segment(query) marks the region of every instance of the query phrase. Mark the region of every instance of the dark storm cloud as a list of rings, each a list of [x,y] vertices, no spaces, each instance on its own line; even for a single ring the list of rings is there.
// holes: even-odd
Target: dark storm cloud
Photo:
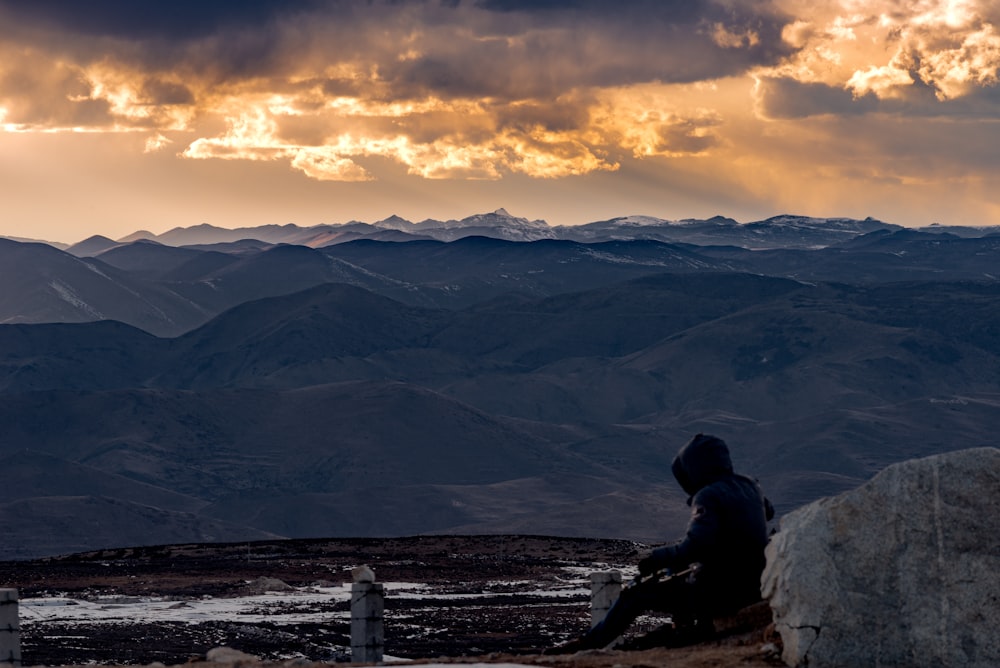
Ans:
[[[564,9],[576,9],[587,3],[582,0],[482,0],[473,4],[489,10],[498,11],[522,11],[529,10],[534,11],[541,10]],[[457,6],[457,2],[452,4]]]
[[[448,97],[492,96],[507,99],[547,98],[580,87],[607,87],[649,82],[686,83],[741,74],[753,67],[778,63],[794,51],[780,37],[789,18],[763,5],[700,1],[565,2],[531,3],[507,1],[469,4],[427,12],[422,30],[413,42],[415,56],[408,58],[381,57],[380,75],[392,84],[391,90],[403,98],[433,94]],[[386,15],[379,26],[385,30],[400,16]]]
[[[151,78],[145,82],[142,88],[142,97],[144,102],[157,105],[183,105],[192,104],[195,98],[190,89],[181,83],[174,81],[166,81],[156,78]]]
[[[758,112],[770,119],[791,120],[822,116],[838,116],[849,117],[877,113],[916,118],[972,118],[995,119],[1000,111],[1000,88],[995,86],[973,90],[961,98],[946,100],[939,99],[934,88],[917,80],[898,91],[896,96],[880,98],[872,93],[857,96],[846,87],[777,77],[760,78],[757,88]]]
[[[0,45],[36,51],[54,60],[69,62],[82,67],[98,62],[117,62],[152,73],[181,72],[183,76],[213,83],[268,74],[283,65],[282,55],[289,49],[282,41],[280,23],[294,19],[316,5],[312,0],[285,0],[278,2],[263,0],[214,0],[210,1],[184,0],[141,2],[122,0],[34,0],[27,2],[0,0]]]
[[[171,40],[183,40],[201,37],[227,27],[253,26],[268,22],[278,16],[305,10],[315,4],[309,0],[213,0],[179,0],[146,2],[131,0],[0,0],[0,10],[5,10],[12,19],[69,32],[129,39],[159,38]]]
[[[635,0],[611,3],[591,0],[535,2],[489,0],[485,2],[283,0],[137,2],[126,0],[35,0],[31,2],[0,0],[0,33],[39,40],[49,49],[76,52],[83,58],[117,56],[159,68],[175,65],[231,77],[279,74],[305,59],[369,61],[389,80],[415,92],[439,89],[450,95],[484,95],[496,84],[506,94],[534,94],[538,91],[582,85],[617,85],[654,80],[690,81],[739,73],[754,65],[775,63],[790,52],[780,36],[788,18],[758,2],[735,3],[705,0]],[[746,44],[719,43],[718,34],[746,37]],[[415,48],[419,57],[401,61],[398,57],[405,48]],[[73,40],[72,36],[98,36],[105,41]]]
[[[585,127],[589,119],[588,108],[591,101],[576,96],[545,103],[536,102],[513,105],[498,110],[498,117],[501,127],[528,128],[540,128],[550,132],[560,132],[576,130]]]
[[[842,87],[836,87],[821,83],[809,83],[787,78],[775,78],[769,77],[760,79],[758,86],[759,111],[766,117],[773,119],[794,119],[825,115],[856,115],[875,111],[878,107],[878,100],[871,94],[857,98],[848,90]]]
[[[672,23],[691,23],[711,12],[709,8],[714,3],[703,0],[635,0],[620,2],[610,2],[598,0],[543,0],[539,1],[525,0],[484,0],[474,3],[477,7],[491,11],[503,13],[517,12],[532,15],[539,20],[560,20],[570,13],[595,19],[618,21],[627,16],[640,17],[657,21],[665,18]]]

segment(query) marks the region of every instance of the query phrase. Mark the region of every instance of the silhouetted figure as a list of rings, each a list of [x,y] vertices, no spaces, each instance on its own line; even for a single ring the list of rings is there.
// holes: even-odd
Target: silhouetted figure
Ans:
[[[760,600],[760,577],[765,564],[764,550],[768,540],[767,521],[773,517],[773,509],[755,481],[733,472],[729,451],[724,441],[714,436],[698,434],[682,447],[672,464],[673,475],[687,494],[692,511],[685,537],[675,543],[654,549],[638,562],[640,577],[625,588],[604,619],[585,635],[555,648],[558,654],[603,647],[617,639],[640,614],[652,610],[669,613],[676,627],[711,628],[711,618],[731,613]]]

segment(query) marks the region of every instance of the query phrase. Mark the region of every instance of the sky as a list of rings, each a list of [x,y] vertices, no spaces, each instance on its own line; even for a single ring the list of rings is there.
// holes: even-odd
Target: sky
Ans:
[[[412,221],[459,218],[503,207],[515,215],[566,226],[632,214],[675,220],[725,215],[747,223],[780,214],[879,219],[905,225],[1000,225],[1000,4],[994,0],[211,0],[87,0],[0,0],[0,235],[73,243],[97,233],[116,239],[140,229],[155,232],[205,223],[229,228],[267,224],[311,225],[378,220],[397,214]]]

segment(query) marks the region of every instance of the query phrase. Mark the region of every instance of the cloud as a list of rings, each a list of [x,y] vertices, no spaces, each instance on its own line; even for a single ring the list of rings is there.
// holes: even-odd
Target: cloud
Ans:
[[[171,142],[184,142],[180,155],[193,159],[287,160],[291,167],[314,179],[365,180],[374,176],[357,161],[372,157],[389,158],[422,177],[497,179],[509,174],[555,177],[616,169],[624,157],[703,155],[718,145],[719,113],[688,108],[636,91],[740,75],[762,66],[775,66],[796,50],[781,37],[790,18],[766,2],[721,0],[634,0],[617,4],[590,0],[538,2],[378,0],[366,3],[333,0],[131,3],[123,0],[0,2],[0,100],[9,126],[23,130],[149,131],[146,151],[161,150]]]
[[[794,56],[774,68],[765,68],[759,75],[769,83],[763,92],[769,98],[762,108],[778,116],[804,116],[822,112],[855,114],[862,110],[920,115],[947,115],[958,109],[982,108],[991,96],[983,92],[997,87],[1000,64],[999,10],[988,0],[940,0],[863,2],[859,0],[837,0],[819,5],[798,0],[785,0],[781,7],[801,18],[784,26],[784,40],[799,49]],[[847,104],[837,89],[850,93],[860,104]],[[975,105],[953,104],[964,98],[976,98]],[[810,103],[807,92],[815,94]],[[996,115],[996,108],[985,113]]]
[[[167,2],[135,2],[131,0],[87,0],[86,4],[75,0],[32,0],[26,3],[15,0],[0,0],[0,10],[8,16],[10,21],[51,30],[95,36],[122,38],[132,40],[158,39],[181,40],[196,39],[226,28],[256,26],[275,20],[281,16],[296,13],[318,4],[302,0],[284,0],[277,2],[266,0],[171,0]]]
[[[869,94],[857,96],[847,89],[818,82],[804,82],[788,77],[774,77],[762,76],[757,79],[754,91],[758,112],[762,117],[770,119],[798,119],[821,115],[852,116],[871,112],[879,108],[876,96]]]
[[[145,70],[179,68],[192,75],[234,78],[295,75],[298,64],[318,70],[327,63],[356,63],[369,72],[375,67],[381,80],[408,92],[434,90],[438,96],[500,95],[520,97],[540,91],[561,92],[583,85],[620,85],[657,80],[676,82],[731,75],[760,64],[773,64],[790,52],[780,35],[786,18],[763,3],[716,0],[631,0],[627,2],[441,2],[412,0],[367,2],[300,0],[281,2],[247,1],[136,3],[123,0],[97,0],[83,4],[67,0],[40,0],[30,3],[0,0],[0,35],[19,41],[41,42],[78,63],[107,58],[140,63]]]
[[[148,137],[145,143],[144,152],[147,153],[152,153],[163,149],[174,142],[158,132],[155,136]]]
[[[558,177],[617,167],[596,154],[595,148],[575,136],[575,129],[554,129],[537,122],[520,125],[499,120],[507,111],[469,104],[462,115],[443,102],[427,103],[418,110],[394,104],[368,105],[359,99],[339,100],[328,107],[303,112],[286,100],[277,106],[261,100],[252,108],[239,112],[247,100],[232,100],[234,111],[227,115],[227,130],[219,136],[195,139],[181,155],[193,159],[289,160],[290,166],[317,180],[369,181],[372,177],[356,160],[383,156],[405,165],[410,173],[427,178],[458,178],[497,179],[505,172],[527,174],[538,177]],[[320,142],[303,143],[295,141],[302,125],[314,125],[329,131]],[[413,131],[414,118],[429,120],[431,130]]]
[[[29,50],[18,52],[2,49],[0,55],[0,105],[6,109],[6,122],[22,130],[35,126],[45,129],[57,127],[83,127],[99,129],[113,126],[113,120],[108,101],[90,98],[90,89],[79,68],[60,62],[45,62],[41,68],[36,65],[46,57]]]
[[[702,156],[722,141],[717,132],[724,123],[723,118],[713,110],[702,108],[688,110],[678,107],[674,101],[679,91],[675,88],[648,85],[616,89],[603,92],[594,110],[591,126],[596,141],[608,146],[617,146],[631,152],[632,156],[638,158],[657,156],[667,157]]]
[[[146,132],[144,150],[196,160],[237,160],[277,162],[312,180],[351,182],[377,179],[387,160],[420,178],[497,180],[510,176],[553,178],[619,170],[630,161],[706,160],[753,150],[735,126],[754,110],[762,120],[834,128],[833,118],[994,119],[1000,111],[1000,8],[987,0],[825,0],[638,0],[616,3],[594,0],[372,0],[322,0],[143,3],[0,0],[0,108],[5,129],[20,131]],[[726,96],[703,92],[725,81]]]

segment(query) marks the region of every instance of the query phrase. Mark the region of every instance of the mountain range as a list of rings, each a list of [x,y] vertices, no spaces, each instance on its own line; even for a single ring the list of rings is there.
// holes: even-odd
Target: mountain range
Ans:
[[[539,297],[611,285],[616,282],[663,272],[750,272],[799,280],[859,283],[923,280],[995,280],[1000,252],[1000,236],[985,227],[974,237],[975,228],[901,229],[871,220],[823,219],[783,216],[744,225],[725,218],[674,223],[632,217],[574,228],[581,240],[543,238],[530,241],[507,241],[527,229],[543,230],[545,223],[514,218],[502,210],[449,223],[448,228],[427,228],[395,218],[386,225],[449,230],[491,230],[492,236],[462,236],[450,242],[431,239],[392,241],[361,238],[316,247],[274,240],[300,237],[304,228],[309,241],[317,239],[316,229],[281,226],[226,231],[206,226],[174,230],[162,235],[163,240],[202,242],[176,247],[146,237],[122,243],[92,238],[63,251],[46,244],[0,240],[0,281],[9,288],[0,293],[0,323],[82,322],[113,318],[161,336],[177,336],[204,324],[227,309],[252,299],[283,295],[330,282],[348,283],[409,304],[428,307],[461,308],[515,293]],[[763,239],[787,242],[785,247],[759,249]],[[691,240],[723,238],[731,243],[700,245]],[[664,241],[650,230],[667,231],[679,240]],[[600,230],[619,230],[621,238],[611,239]],[[224,241],[252,233],[261,238]]]
[[[303,227],[293,224],[226,229],[207,224],[175,228],[161,234],[140,230],[116,241],[98,235],[63,249],[80,256],[97,254],[117,245],[146,240],[172,246],[207,246],[232,244],[253,240],[274,244],[292,244],[316,248],[363,239],[379,241],[434,240],[448,242],[471,236],[480,236],[520,242],[548,239],[591,243],[596,242],[639,239],[707,245],[731,244],[753,249],[770,248],[812,248],[834,244],[864,233],[882,230],[898,230],[903,228],[873,219],[824,218],[784,215],[744,224],[723,216],[716,216],[706,220],[688,219],[674,221],[648,216],[626,216],[576,225],[549,226],[545,221],[517,217],[502,208],[495,211],[444,221],[429,219],[414,223],[396,215],[371,223],[357,221]],[[923,229],[932,233],[942,229],[970,236],[981,236],[989,230],[985,228],[944,228],[936,225]]]
[[[512,240],[480,235],[395,241],[366,238],[314,246],[247,237],[223,240],[212,229],[174,230],[171,237],[59,249],[43,244],[0,240],[0,440],[0,462],[12,481],[0,494],[0,517],[12,537],[1,556],[19,558],[134,544],[289,537],[506,532],[664,540],[682,532],[688,510],[668,471],[676,449],[696,431],[713,432],[730,442],[736,467],[758,478],[781,512],[856,485],[893,461],[975,445],[998,445],[992,426],[1000,416],[1000,281],[995,280],[1000,238],[986,230],[908,230],[871,221],[783,217],[752,229],[725,219],[667,224],[631,219],[608,220],[603,229],[676,227],[701,236],[793,237],[786,248],[645,238]],[[501,210],[449,229],[497,228],[510,216]],[[444,228],[394,219],[379,228],[392,233]],[[524,234],[545,224],[517,219]]]

